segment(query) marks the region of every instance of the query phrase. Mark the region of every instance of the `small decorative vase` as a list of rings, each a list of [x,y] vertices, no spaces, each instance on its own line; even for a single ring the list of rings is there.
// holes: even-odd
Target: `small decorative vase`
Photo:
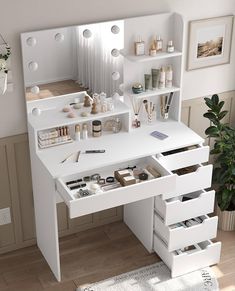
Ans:
[[[221,211],[219,207],[217,205],[217,213],[218,217],[219,227],[220,230],[229,231],[234,231],[235,229],[235,210],[233,211]]]
[[[2,95],[6,92],[7,88],[7,73],[3,72],[4,71],[0,71],[0,95]]]

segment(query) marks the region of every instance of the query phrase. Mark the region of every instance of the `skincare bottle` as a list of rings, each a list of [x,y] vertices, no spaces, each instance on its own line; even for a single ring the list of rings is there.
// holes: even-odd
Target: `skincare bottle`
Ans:
[[[86,123],[84,123],[82,127],[82,135],[83,139],[87,139],[88,137],[88,127]]]
[[[145,81],[145,91],[149,91],[150,89],[150,85],[151,75],[150,74],[146,74],[144,75]]]
[[[167,88],[171,88],[173,84],[173,73],[172,66],[168,66],[166,70],[166,86]]]
[[[152,71],[152,89],[155,90],[157,89],[159,85],[160,71],[159,69],[154,69],[150,70]]]
[[[160,72],[159,85],[159,89],[163,89],[165,88],[166,76],[165,70],[164,67],[161,67]]]
[[[156,56],[157,53],[156,48],[155,42],[153,41],[150,47],[149,51],[149,55],[153,57]]]
[[[135,54],[136,56],[140,56],[145,54],[145,42],[141,39],[140,35],[135,43]]]
[[[168,40],[167,51],[169,53],[173,53],[175,49],[174,48],[173,42],[171,39],[169,42]]]
[[[78,124],[76,125],[75,126],[75,139],[76,141],[80,141],[81,137],[80,132],[80,125]]]
[[[162,41],[161,36],[157,36],[156,41],[156,50],[157,52],[161,52],[163,49],[163,39]]]

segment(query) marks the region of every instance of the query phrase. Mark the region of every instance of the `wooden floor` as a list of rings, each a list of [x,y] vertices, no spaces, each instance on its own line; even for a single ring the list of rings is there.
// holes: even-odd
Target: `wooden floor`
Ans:
[[[54,291],[73,291],[80,285],[97,281],[126,272],[157,262],[159,259],[156,254],[149,254],[141,244],[125,225],[121,222],[111,224],[90,230],[63,238],[60,242],[62,270],[62,282],[58,283],[53,276],[47,264],[36,246],[23,249],[0,256],[0,291],[37,291],[41,290]],[[220,264],[213,267],[219,281],[221,288],[220,290],[227,291],[235,291],[235,232],[219,232],[218,239],[223,242],[222,255]]]

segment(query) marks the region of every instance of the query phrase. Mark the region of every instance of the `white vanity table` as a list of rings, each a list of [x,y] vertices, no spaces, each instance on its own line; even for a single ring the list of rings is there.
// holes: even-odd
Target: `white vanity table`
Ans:
[[[118,100],[113,111],[83,118],[79,116],[70,120],[62,111],[63,107],[77,99],[83,100],[84,92],[70,94],[27,102],[29,140],[33,183],[37,238],[38,245],[58,281],[61,281],[60,255],[59,248],[56,203],[65,202],[69,210],[69,217],[73,218],[118,206],[124,205],[124,221],[146,248],[150,252],[155,251],[171,270],[173,277],[207,266],[218,263],[220,256],[221,243],[213,243],[209,240],[216,237],[217,227],[217,217],[210,217],[206,215],[213,212],[215,192],[205,190],[211,187],[212,166],[205,164],[209,157],[209,146],[203,146],[203,139],[180,122],[182,61],[183,49],[184,24],[181,16],[171,13],[128,19],[124,20],[124,47],[123,51],[124,67],[124,102]],[[106,176],[112,175],[115,170],[131,166],[148,164],[154,167],[160,173],[161,177],[81,198],[76,197],[76,191],[72,191],[66,186],[66,182],[96,173]],[[122,120],[123,128],[121,132],[114,134],[108,133],[98,138],[91,138],[42,149],[38,148],[38,132],[60,126],[68,126],[72,129],[76,125],[96,119],[104,120],[113,116],[117,116]],[[159,107],[159,95],[174,92],[172,107],[169,113],[169,119],[164,121],[158,116],[157,120],[151,124],[143,124],[140,128],[132,129],[130,124],[132,119],[129,98],[155,98],[156,106]],[[137,80],[141,79],[144,72],[155,65],[170,62],[174,65],[174,87],[160,90],[141,93],[137,96],[132,96],[130,89],[131,84]],[[174,54],[161,53],[157,56],[152,58],[144,56],[139,58],[132,56],[133,35],[138,31],[142,35],[150,37],[159,25],[163,26],[162,35],[167,39],[170,35],[174,41],[177,50]],[[172,225],[200,216],[202,223],[185,228],[180,226],[173,229]],[[78,162],[68,161],[61,163],[67,156],[78,150],[82,151]],[[175,170],[188,167],[196,165],[195,170],[189,173],[178,175]],[[149,135],[156,130],[169,136],[164,140],[160,140]],[[88,149],[106,149],[104,154],[83,154]],[[178,253],[175,251],[195,244],[195,251]],[[22,34],[23,61],[25,61],[24,41],[34,33]],[[41,115],[35,117],[31,112],[34,107],[42,109]],[[191,196],[188,200],[171,199],[182,195]],[[179,149],[185,150],[168,154],[163,153]]]

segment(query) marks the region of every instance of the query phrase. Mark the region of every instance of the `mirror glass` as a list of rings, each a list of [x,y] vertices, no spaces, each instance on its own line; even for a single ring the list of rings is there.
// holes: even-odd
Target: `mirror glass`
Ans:
[[[123,57],[119,52],[124,48],[124,20],[113,21],[86,25],[75,26],[24,33],[21,36],[24,76],[26,97],[26,101],[30,101],[52,97],[83,91],[87,91],[90,95],[103,92],[110,98],[116,92],[121,94],[120,88],[123,81]]]

